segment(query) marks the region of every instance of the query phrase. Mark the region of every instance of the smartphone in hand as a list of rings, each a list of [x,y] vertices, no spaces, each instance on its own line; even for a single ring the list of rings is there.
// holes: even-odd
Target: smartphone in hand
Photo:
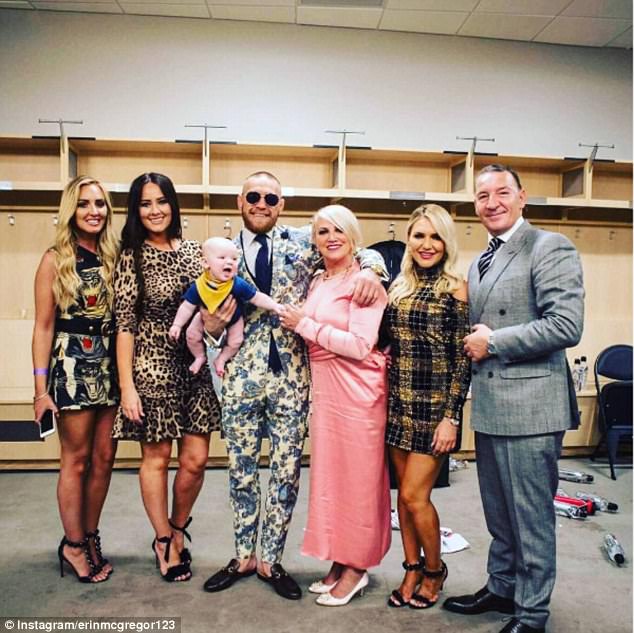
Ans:
[[[54,433],[56,429],[55,418],[55,412],[51,409],[47,409],[42,416],[39,423],[40,437],[44,438]]]

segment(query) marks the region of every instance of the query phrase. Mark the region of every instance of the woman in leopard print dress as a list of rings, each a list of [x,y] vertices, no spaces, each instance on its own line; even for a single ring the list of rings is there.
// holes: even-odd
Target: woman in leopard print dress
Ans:
[[[208,455],[210,432],[219,429],[220,410],[209,371],[202,371],[196,376],[190,374],[187,367],[193,362],[183,339],[175,342],[168,337],[168,332],[185,290],[199,276],[201,268],[201,247],[199,242],[182,240],[179,205],[172,182],[164,174],[148,173],[137,177],[130,186],[127,218],[122,234],[122,250],[115,276],[115,311],[117,326],[117,359],[121,391],[121,403],[113,432],[114,438],[140,441],[142,451],[142,462],[139,474],[144,505],[156,534],[152,547],[160,566],[161,576],[168,581],[185,581],[191,578],[191,554],[184,547],[184,537],[191,510],[201,488]],[[174,481],[172,511],[168,518],[167,472],[174,438],[178,441],[179,467]]]

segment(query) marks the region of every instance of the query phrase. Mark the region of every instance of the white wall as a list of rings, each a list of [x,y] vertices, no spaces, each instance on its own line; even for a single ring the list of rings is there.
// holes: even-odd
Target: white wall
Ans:
[[[72,135],[129,138],[198,138],[182,124],[201,122],[224,124],[230,129],[216,133],[214,139],[312,144],[337,141],[322,130],[345,127],[366,130],[366,137],[351,138],[351,144],[436,150],[468,148],[468,143],[455,141],[455,136],[495,136],[497,143],[481,145],[483,151],[543,155],[586,155],[587,150],[576,147],[579,141],[615,143],[617,149],[601,152],[600,157],[632,159],[632,51],[573,47],[427,35],[223,21],[0,10],[0,134],[55,134],[55,127],[38,125],[37,118],[83,118],[85,125],[68,131]]]

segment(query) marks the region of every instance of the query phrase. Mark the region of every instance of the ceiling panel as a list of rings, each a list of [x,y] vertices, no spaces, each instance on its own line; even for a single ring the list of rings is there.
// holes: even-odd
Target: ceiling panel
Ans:
[[[206,6],[205,0],[121,0],[124,2],[138,4],[156,5],[159,4],[184,5],[199,5]],[[148,7],[148,10],[151,11],[151,7]]]
[[[631,21],[615,19],[570,17],[558,16],[534,39],[538,42],[553,43],[560,43],[572,45],[591,46],[604,46],[631,26]]]
[[[233,5],[240,6],[286,6],[295,7],[297,1],[293,0],[207,0],[207,4],[210,6],[218,5],[227,6]]]
[[[416,32],[439,34],[455,34],[469,14],[465,12],[447,12],[419,11],[405,10],[401,11],[391,10],[385,10],[379,28],[383,30],[390,30]]]
[[[32,4],[47,5],[52,5],[52,7],[52,8],[56,8],[53,5],[65,4],[75,4],[79,5],[84,4],[108,4],[115,5],[117,4],[116,0],[73,0],[72,2],[68,0],[35,0]]]
[[[632,0],[0,0],[0,8],[17,9],[23,8],[54,11],[117,13],[266,22],[292,23],[325,27],[340,27],[504,39],[568,45],[632,48]]]
[[[212,17],[218,19],[257,21],[270,22],[295,23],[295,7],[277,6],[278,7],[246,6],[229,5],[221,6],[214,5],[210,7]]]
[[[570,0],[481,0],[475,9],[475,13],[504,13],[520,15],[534,15],[555,16],[570,3]]]
[[[609,42],[609,45],[615,47],[627,48],[632,49],[632,26],[626,30],[626,31],[615,38]]]
[[[476,6],[479,0],[386,0],[385,5],[386,9],[411,10],[444,11],[460,11],[471,12]]]
[[[161,16],[176,17],[203,18],[209,18],[209,10],[205,4],[195,4],[173,3],[151,4],[140,2],[129,2],[122,0],[118,0],[126,14],[135,14]]]
[[[121,8],[114,2],[102,2],[98,1],[86,2],[69,2],[65,1],[53,2],[49,2],[33,1],[32,3],[36,9],[46,10],[82,12],[115,13],[122,13]]]
[[[631,19],[633,14],[632,7],[632,0],[574,0],[561,14],[566,16],[589,17],[624,18]]]
[[[28,9],[32,10],[34,7],[30,3],[25,0],[0,0],[0,8],[14,9],[18,8],[19,9]]]
[[[382,9],[328,8],[299,6],[297,9],[297,22],[301,24],[342,27],[352,27],[359,28],[376,29],[383,13]]]
[[[500,39],[531,41],[553,18],[548,16],[536,16],[497,14],[485,13],[487,14],[472,14],[459,31],[459,35],[464,35]]]

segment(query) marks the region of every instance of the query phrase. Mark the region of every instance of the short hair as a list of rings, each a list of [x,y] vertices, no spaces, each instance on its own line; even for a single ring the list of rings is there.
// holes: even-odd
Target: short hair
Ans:
[[[502,173],[506,172],[510,174],[513,178],[519,190],[523,188],[518,174],[511,166],[504,165],[497,163],[493,163],[495,164],[490,164],[481,169],[476,176],[476,180],[486,173]]]
[[[266,177],[276,182],[281,191],[282,186],[280,180],[273,174],[267,171],[261,170],[262,171],[257,171],[249,175],[244,181],[243,186],[249,180],[253,178]]]
[[[343,205],[334,204],[328,205],[322,208],[314,215],[312,223],[312,242],[316,243],[316,225],[318,220],[322,219],[332,223],[344,233],[350,242],[352,247],[353,253],[362,243],[362,235],[360,226],[356,217],[352,211]]]
[[[214,249],[219,247],[223,247],[228,248],[230,247],[236,251],[238,250],[236,245],[230,240],[224,237],[215,236],[207,239],[202,245],[203,256],[205,251],[210,249]]]

